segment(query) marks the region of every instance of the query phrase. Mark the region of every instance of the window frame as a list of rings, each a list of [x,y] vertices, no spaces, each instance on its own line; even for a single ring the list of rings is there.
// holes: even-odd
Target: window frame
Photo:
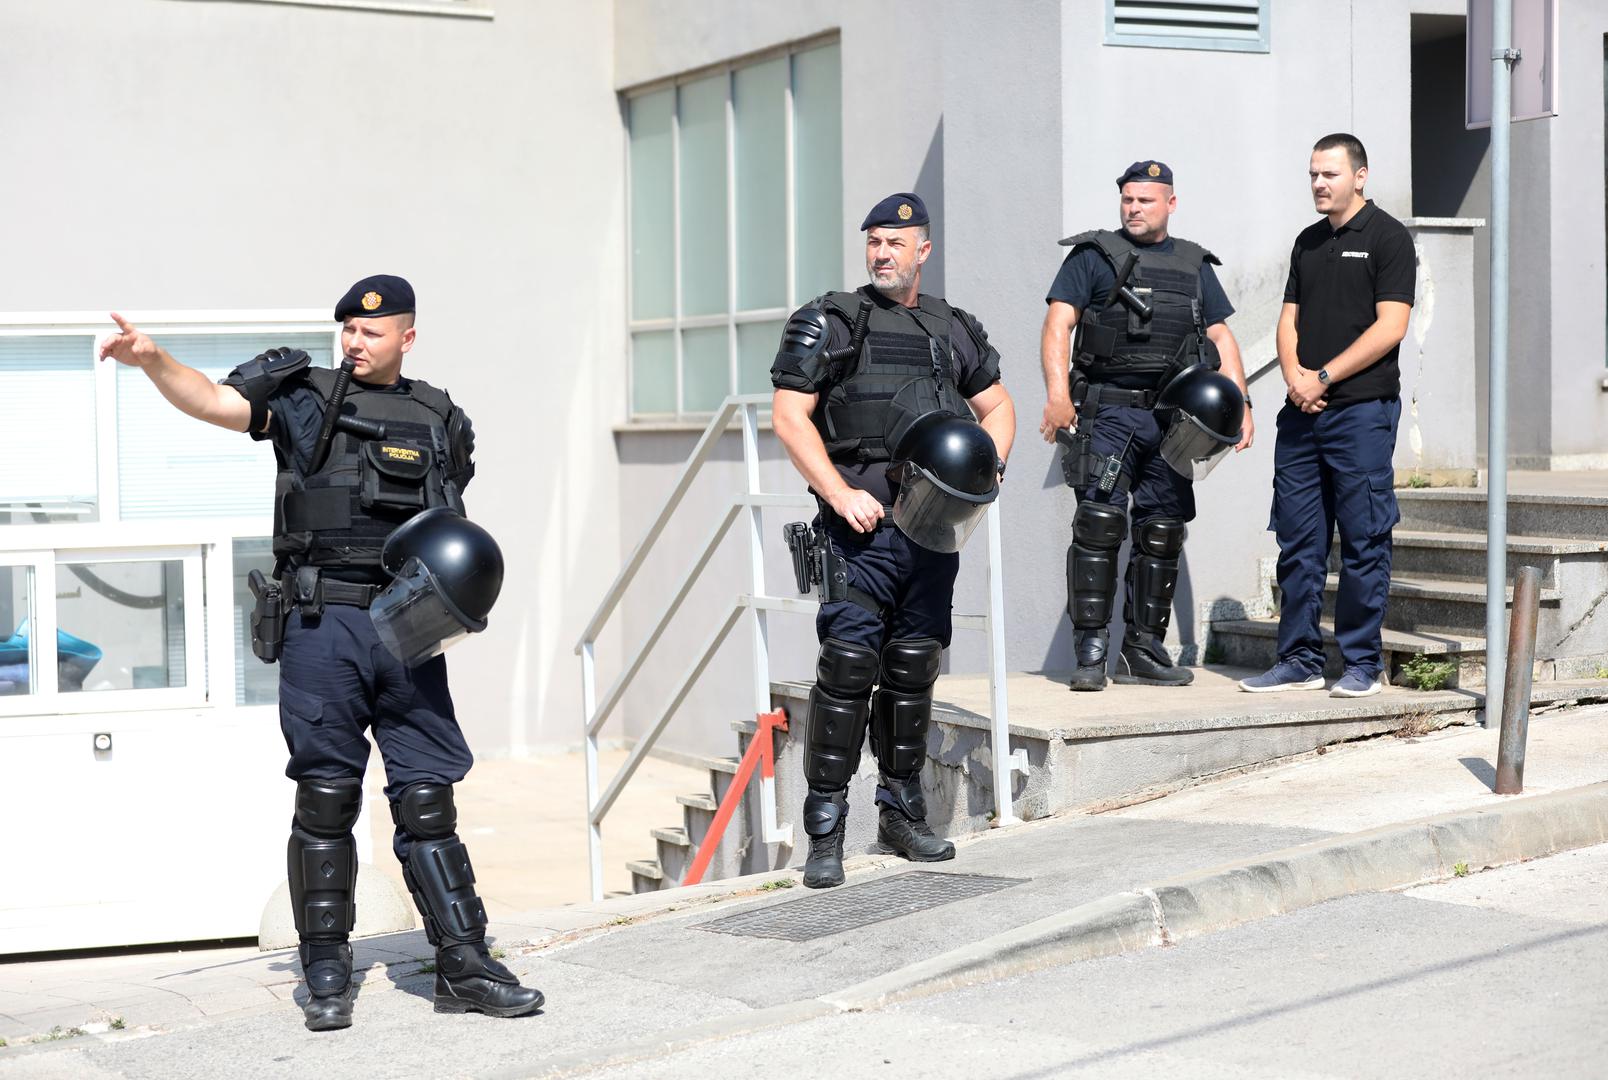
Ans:
[[[1258,40],[1251,40],[1203,36],[1187,36],[1163,34],[1140,34],[1118,31],[1116,8],[1120,0],[1105,0],[1105,31],[1104,44],[1108,46],[1183,49],[1202,51],[1216,51],[1266,53],[1271,52],[1271,0],[1255,0],[1258,8]],[[1188,6],[1180,0],[1178,7]]]
[[[490,0],[245,0],[247,2],[396,14],[413,14],[490,20],[495,17],[494,10],[489,6]]]
[[[839,32],[829,31],[618,91],[622,124],[622,156],[624,183],[624,296],[626,319],[625,429],[649,430],[668,426],[703,426],[713,412],[686,409],[683,331],[726,328],[728,393],[735,393],[741,384],[738,326],[785,320],[801,303],[797,283],[795,56],[812,50],[842,45]],[[786,59],[789,73],[783,89],[784,304],[780,307],[738,310],[738,218],[736,124],[734,90],[737,71],[778,59]],[[726,312],[713,315],[683,315],[681,192],[681,131],[680,86],[717,76],[724,78]],[[633,99],[668,89],[675,92],[670,122],[672,314],[668,317],[634,318],[631,139],[630,108]],[[675,366],[675,410],[670,412],[638,412],[635,407],[636,358],[634,349],[636,333],[670,332]]]
[[[176,517],[121,520],[119,498],[117,362],[96,362],[94,380],[98,519],[94,521],[58,521],[0,525],[0,565],[30,567],[33,573],[34,641],[53,641],[58,627],[55,602],[58,562],[184,560],[186,684],[182,687],[60,693],[52,665],[48,681],[38,693],[0,697],[1,736],[92,730],[105,714],[226,709],[274,709],[273,705],[234,705],[238,671],[234,643],[233,542],[272,535],[272,506],[265,503],[260,514],[228,517]],[[340,325],[331,322],[325,309],[272,310],[157,310],[127,313],[128,320],[155,338],[188,334],[268,334],[329,335],[332,358],[340,355]],[[83,336],[89,349],[113,330],[102,312],[0,312],[0,337]]]

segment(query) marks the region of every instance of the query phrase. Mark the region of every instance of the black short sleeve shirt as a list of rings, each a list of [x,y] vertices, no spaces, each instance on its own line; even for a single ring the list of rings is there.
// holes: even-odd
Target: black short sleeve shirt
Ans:
[[[1298,234],[1292,253],[1284,301],[1298,305],[1296,320],[1298,358],[1302,366],[1315,371],[1322,368],[1358,339],[1377,320],[1376,304],[1385,301],[1415,303],[1416,259],[1413,239],[1404,225],[1369,201],[1344,226],[1334,231],[1325,217]],[[1395,397],[1400,393],[1399,346],[1362,371],[1331,386],[1326,396],[1331,405]]]
[[[987,334],[979,320],[966,312],[953,308],[949,333],[953,351],[955,381],[963,397],[971,399],[1000,381],[1000,353],[989,343]],[[863,464],[834,464],[849,485],[872,493],[888,505],[892,500],[891,489],[885,477],[887,463]],[[772,383],[778,388],[823,395],[817,406],[818,411],[824,406],[824,394],[830,389],[830,381],[824,376],[805,386],[797,385],[797,377],[782,372],[793,370],[794,362],[780,355],[772,368]],[[835,350],[848,345],[851,334],[850,324],[828,307],[828,349]],[[866,285],[856,292],[886,309],[901,308]],[[901,309],[908,313],[913,328],[921,328],[911,309]],[[924,295],[919,300],[924,305],[931,304],[931,298]]]
[[[1075,307],[1082,313],[1094,304],[1102,304],[1115,282],[1115,272],[1102,252],[1092,244],[1076,248],[1065,258],[1046,297],[1046,302],[1063,302]],[[1235,311],[1210,263],[1203,263],[1201,270],[1202,320],[1207,327],[1226,321]],[[1170,236],[1155,247],[1158,254],[1170,254],[1176,246]]]

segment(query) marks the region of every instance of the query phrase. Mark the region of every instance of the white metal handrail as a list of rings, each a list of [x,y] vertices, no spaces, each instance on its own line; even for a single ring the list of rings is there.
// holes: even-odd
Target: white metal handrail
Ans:
[[[814,615],[819,605],[812,599],[766,596],[761,512],[768,507],[815,508],[808,495],[762,492],[759,484],[758,409],[770,405],[771,395],[727,396],[688,457],[664,505],[606,593],[575,648],[581,662],[591,895],[596,900],[603,895],[601,822],[744,612],[748,612],[754,665],[752,711],[756,714],[771,709],[767,614],[772,611]],[[597,696],[595,642],[734,416],[740,418],[745,470],[744,487],[712,531],[667,604],[600,701]],[[599,794],[598,734],[655,648],[701,574],[743,511],[747,510],[750,571],[749,590],[738,595],[649,729],[638,739],[609,786]],[[1011,776],[1026,771],[1025,754],[1012,754],[1009,748],[1003,638],[1003,589],[998,503],[987,514],[989,611],[981,616],[955,615],[955,628],[982,631],[988,636],[996,824],[1016,822],[1011,803]],[[762,821],[763,842],[791,844],[791,826],[773,820],[773,806]]]

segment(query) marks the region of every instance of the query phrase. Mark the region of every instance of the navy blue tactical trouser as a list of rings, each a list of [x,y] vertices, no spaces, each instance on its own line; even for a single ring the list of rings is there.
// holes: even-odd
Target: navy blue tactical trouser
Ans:
[[[1279,659],[1295,663],[1312,676],[1323,672],[1324,656],[1320,625],[1332,534],[1338,525],[1341,562],[1335,609],[1335,635],[1346,667],[1358,669],[1372,679],[1382,672],[1381,629],[1387,605],[1392,556],[1392,529],[1400,518],[1394,487],[1393,455],[1400,412],[1399,397],[1329,407],[1317,414],[1308,414],[1287,402],[1278,415],[1270,530],[1275,532],[1280,549],[1277,576],[1282,598],[1278,644]]]
[[[816,620],[818,640],[833,638],[863,646],[879,653],[886,641],[935,638],[947,649],[953,636],[951,620],[953,589],[959,566],[959,553],[936,553],[915,544],[889,522],[869,534],[857,533],[835,519],[827,530],[833,547],[848,563],[848,584],[870,595],[883,609],[883,617],[850,600],[822,603]]]
[[[363,777],[371,751],[366,731],[371,729],[385,764],[387,798],[394,800],[407,785],[424,781],[452,784],[463,780],[474,760],[457,722],[448,688],[445,659],[440,655],[415,668],[406,668],[380,643],[367,610],[345,605],[328,605],[320,618],[306,620],[294,610],[287,621],[280,665],[280,713],[282,730],[291,756],[285,774],[294,780]],[[392,842],[398,858],[404,860],[412,841],[399,828]]]
[[[1196,513],[1192,483],[1169,466],[1160,453],[1160,443],[1167,430],[1162,421],[1171,413],[1126,406],[1099,405],[1090,428],[1090,451],[1100,456],[1123,454],[1122,483],[1131,490],[1100,491],[1096,481],[1075,490],[1077,501],[1089,500],[1115,506],[1129,513],[1130,527],[1161,519],[1192,521]],[[1124,574],[1125,614],[1131,620],[1135,607],[1133,561],[1131,549]]]

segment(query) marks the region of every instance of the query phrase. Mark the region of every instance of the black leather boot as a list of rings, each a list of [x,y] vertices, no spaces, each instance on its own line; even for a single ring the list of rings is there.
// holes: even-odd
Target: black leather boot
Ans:
[[[458,1013],[477,1012],[496,1017],[518,1017],[537,1011],[544,1003],[544,996],[539,990],[521,986],[513,973],[490,956],[484,941],[460,944],[444,945],[436,953],[435,1011],[439,1013]]]
[[[1120,653],[1114,681],[1120,684],[1135,684],[1165,686],[1184,686],[1193,682],[1193,674],[1190,670],[1176,666],[1156,638],[1149,634],[1137,635],[1127,635]]]
[[[307,1029],[314,1031],[338,1030],[350,1027],[352,1022],[352,952],[348,943],[302,943],[298,949],[310,997],[304,1005],[304,1022]]]
[[[902,779],[883,774],[877,791],[876,800],[879,808],[878,843],[887,850],[916,862],[937,862],[952,859],[955,853],[954,844],[935,836],[925,820],[927,811],[924,795],[921,790],[919,776]]]
[[[811,791],[805,799],[804,825],[810,844],[803,877],[805,887],[814,889],[835,887],[844,883],[843,850],[848,805],[844,793],[840,792],[828,794]]]
[[[1106,673],[1109,632],[1103,629],[1095,631],[1079,631],[1077,635],[1076,653],[1077,667],[1069,682],[1070,689],[1074,691],[1099,691],[1105,688],[1107,681]]]

